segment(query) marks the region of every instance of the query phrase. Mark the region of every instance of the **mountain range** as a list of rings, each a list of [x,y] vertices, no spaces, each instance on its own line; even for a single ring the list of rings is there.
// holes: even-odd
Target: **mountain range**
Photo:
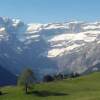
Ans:
[[[58,23],[52,23],[44,24],[34,23],[26,24],[19,19],[11,19],[7,17],[0,17],[0,65],[5,69],[9,71],[15,75],[17,75],[24,69],[28,67],[29,68],[33,69],[34,73],[38,76],[36,77],[41,77],[44,75],[49,74],[64,73],[68,74],[73,72],[82,73],[94,71],[98,71],[100,68],[99,69],[100,59],[100,22],[87,22],[73,21]]]

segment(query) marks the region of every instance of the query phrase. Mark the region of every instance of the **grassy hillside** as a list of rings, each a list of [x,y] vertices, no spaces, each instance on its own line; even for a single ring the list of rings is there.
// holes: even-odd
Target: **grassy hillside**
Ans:
[[[94,73],[90,75],[85,76],[72,79],[68,79],[61,81],[57,81],[49,83],[45,83],[37,84],[34,88],[34,93],[33,93],[26,95],[24,93],[20,87],[7,87],[1,88],[1,89],[4,94],[1,97],[0,95],[0,100],[100,100],[100,74],[99,72],[95,72],[97,73]]]

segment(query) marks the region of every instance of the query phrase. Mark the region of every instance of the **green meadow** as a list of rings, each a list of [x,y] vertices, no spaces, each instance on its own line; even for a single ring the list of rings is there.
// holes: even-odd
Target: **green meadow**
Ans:
[[[0,89],[3,93],[4,94],[0,96],[0,100],[100,100],[100,72],[96,72],[89,75],[83,76],[81,76],[81,77],[65,79],[60,81],[55,81],[48,83],[44,83],[36,84],[33,88],[32,92],[28,93],[30,94],[25,94],[22,88],[21,87],[13,86],[1,87]]]

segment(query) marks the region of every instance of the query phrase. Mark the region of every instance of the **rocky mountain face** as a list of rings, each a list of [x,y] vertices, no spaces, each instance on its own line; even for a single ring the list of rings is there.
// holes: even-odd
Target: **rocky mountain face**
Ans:
[[[32,68],[37,75],[39,77],[47,74],[62,73],[69,73],[74,72],[83,73],[88,71],[88,72],[92,70],[95,71],[99,70],[99,67],[94,66],[100,63],[100,22],[94,22],[90,23],[86,22],[79,22],[75,21],[69,22],[59,23],[39,24],[26,24],[18,19],[11,19],[4,17],[0,17],[0,65],[1,65],[8,70],[17,75],[18,74],[24,69],[28,67]]]

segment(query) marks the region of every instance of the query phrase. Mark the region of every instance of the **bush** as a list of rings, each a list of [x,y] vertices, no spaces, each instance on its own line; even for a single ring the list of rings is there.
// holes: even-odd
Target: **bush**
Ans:
[[[73,78],[78,77],[81,75],[79,73],[75,72],[70,75],[72,79]]]
[[[54,80],[54,78],[53,77],[49,75],[45,75],[43,78],[43,81],[46,82],[50,82]]]
[[[54,76],[55,80],[60,80],[64,79],[64,75],[60,73],[61,74],[55,75]]]

